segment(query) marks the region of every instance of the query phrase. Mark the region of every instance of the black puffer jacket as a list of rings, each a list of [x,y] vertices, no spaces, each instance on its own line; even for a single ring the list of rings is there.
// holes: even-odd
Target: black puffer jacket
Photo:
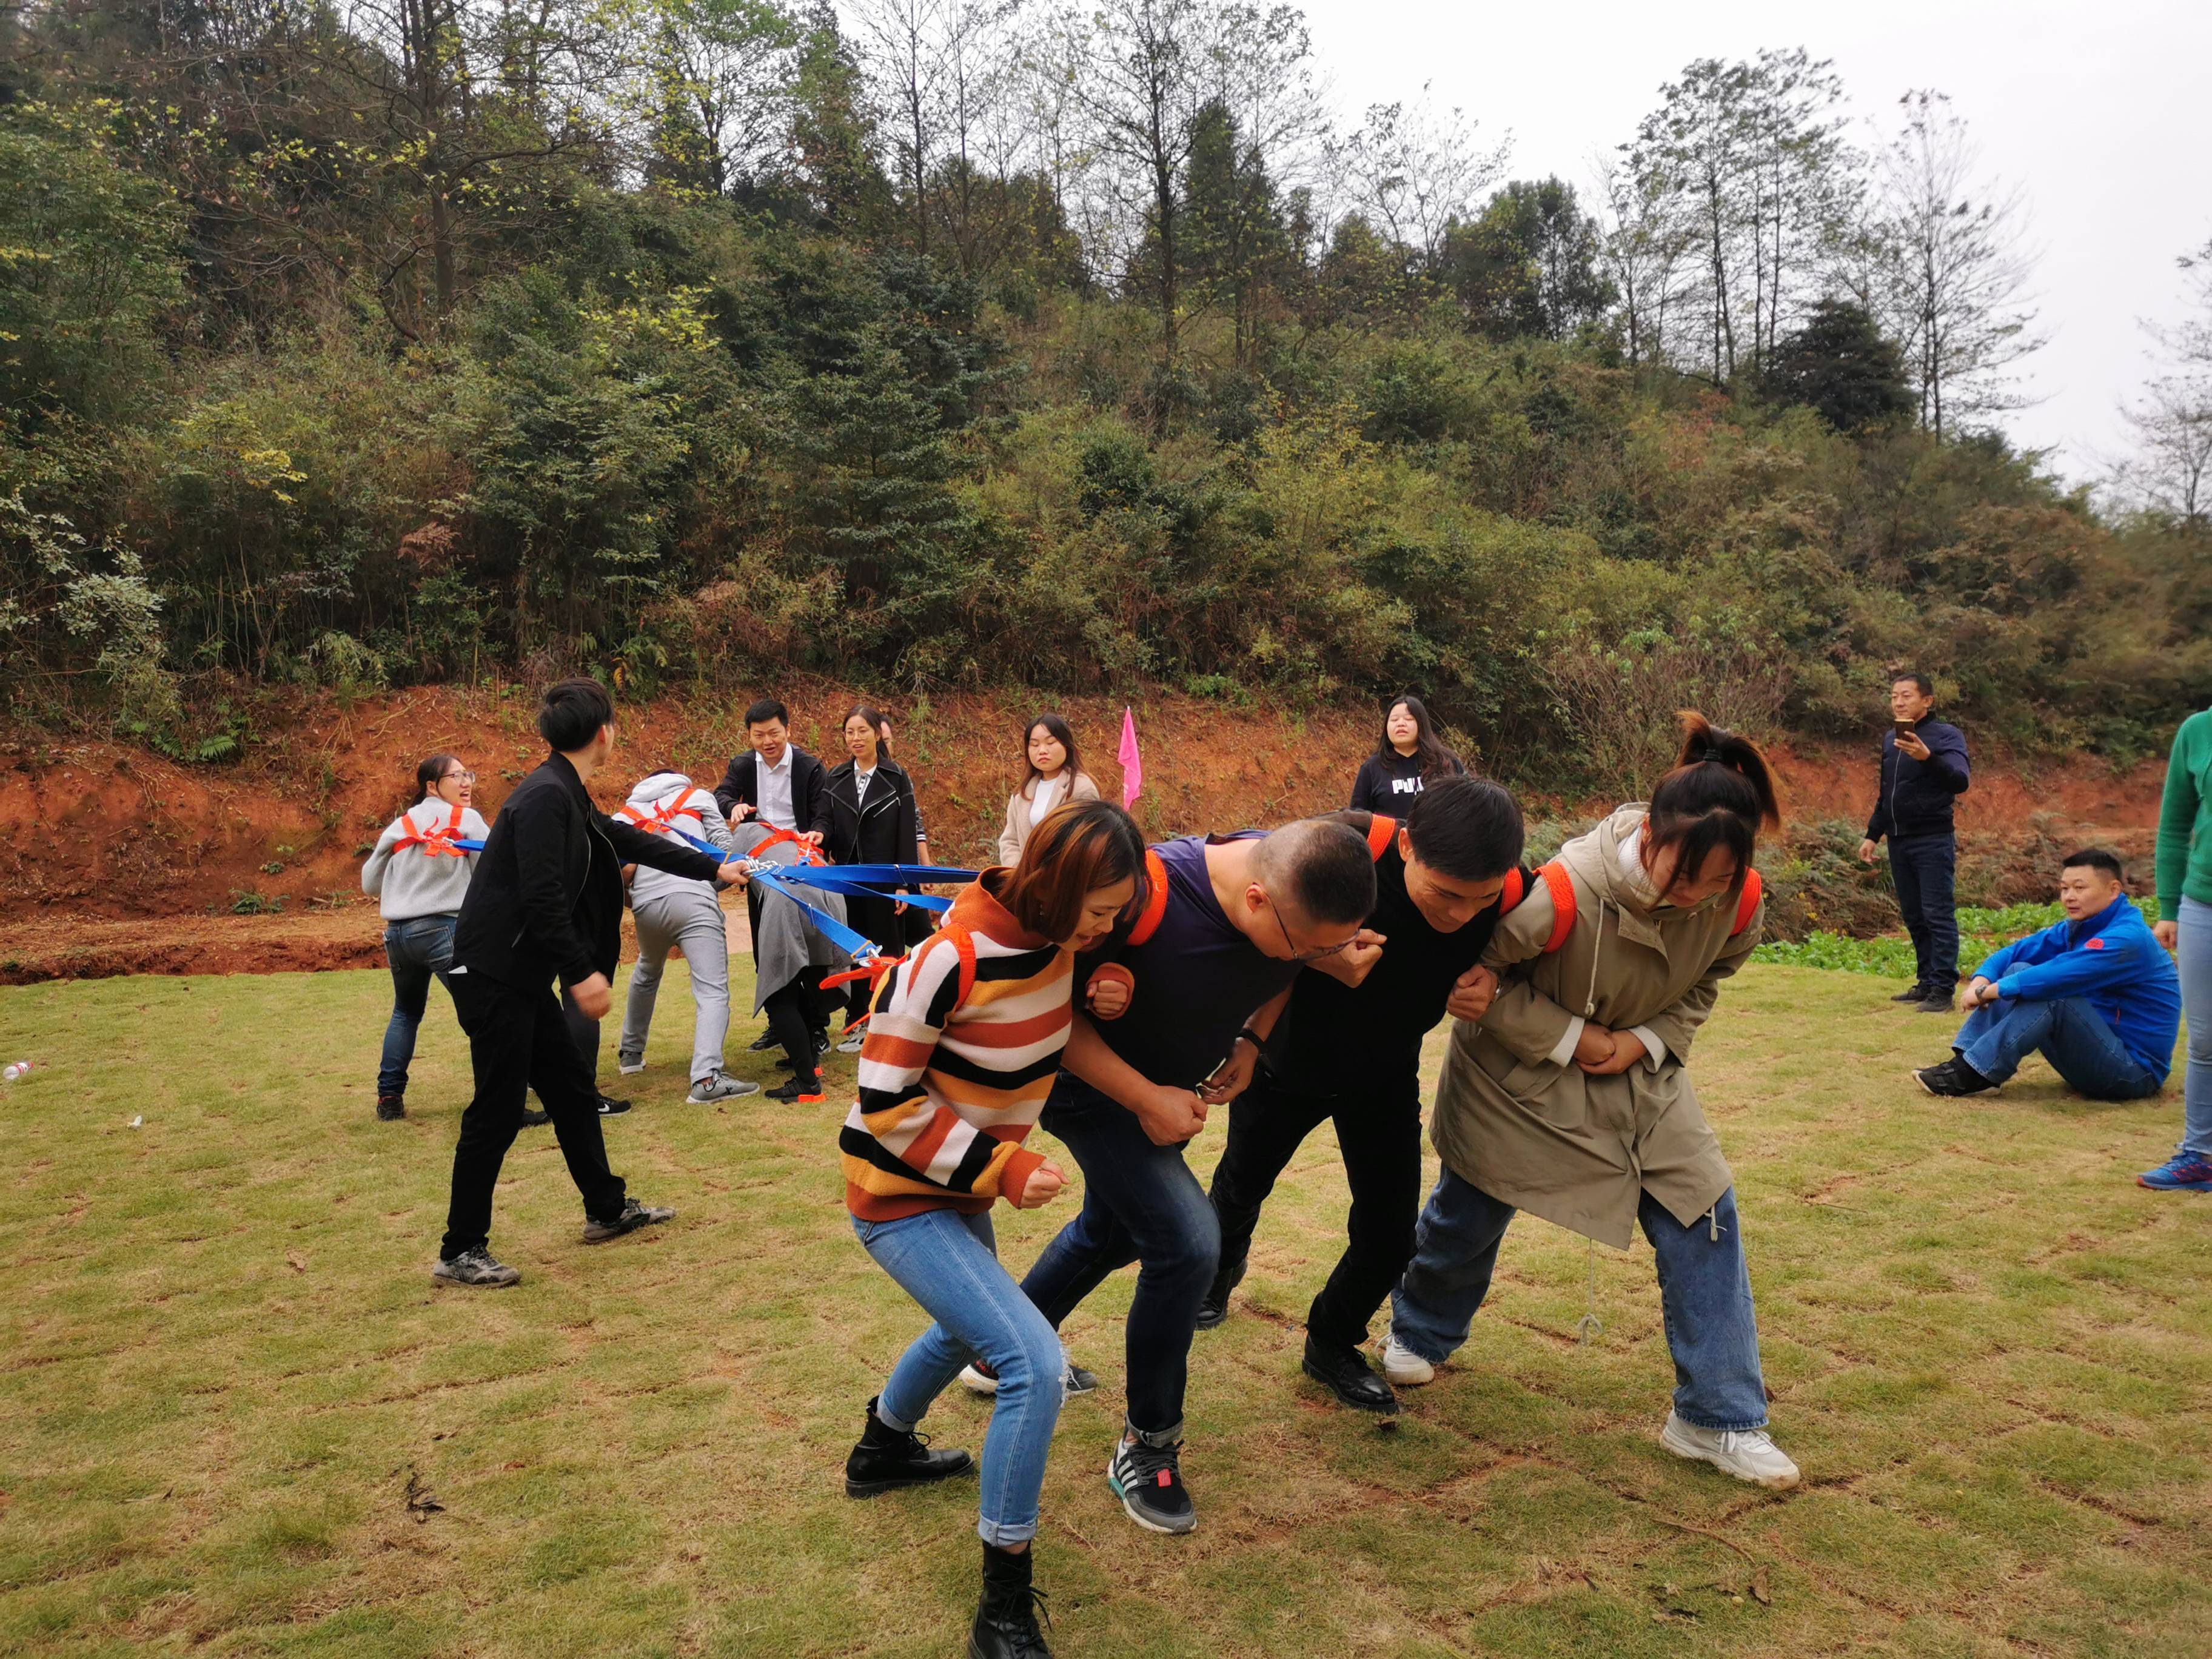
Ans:
[[[1930,752],[1929,760],[1922,762],[1897,750],[1893,727],[1884,731],[1881,742],[1879,797],[1865,832],[1869,841],[1954,833],[1954,801],[1970,787],[1970,765],[1963,735],[1956,726],[1924,717],[1914,730]]]

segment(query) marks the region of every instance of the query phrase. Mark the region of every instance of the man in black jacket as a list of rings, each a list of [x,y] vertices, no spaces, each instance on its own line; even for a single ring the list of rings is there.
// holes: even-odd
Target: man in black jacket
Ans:
[[[448,1223],[433,1279],[477,1287],[514,1285],[520,1274],[495,1260],[487,1249],[494,1190],[504,1156],[521,1124],[526,1091],[534,1088],[549,1112],[570,1174],[585,1200],[584,1243],[603,1243],[674,1215],[632,1199],[607,1164],[595,1085],[572,1042],[551,982],[557,977],[587,1018],[600,1019],[611,1006],[611,977],[617,964],[624,863],[643,864],[689,878],[740,885],[743,872],[599,812],[586,786],[613,750],[612,703],[595,681],[557,683],[543,695],[538,727],[555,752],[508,796],[489,832],[457,921],[450,985],[460,1023],[470,1041],[476,1093],[462,1120],[453,1171]]]
[[[1892,874],[1903,920],[1914,944],[1917,982],[1892,1000],[1916,1005],[1923,1012],[1949,1014],[1956,990],[1959,940],[1954,907],[1956,846],[1953,817],[1954,799],[1970,787],[1970,766],[1963,735],[1954,726],[1932,719],[1933,683],[1917,671],[1894,676],[1890,692],[1893,725],[1881,735],[1878,798],[1859,849],[1861,862],[1872,865],[1881,839],[1889,838]]]
[[[780,700],[764,697],[750,706],[744,717],[750,750],[732,758],[714,794],[726,818],[733,823],[748,817],[810,837],[818,845],[827,827],[826,771],[822,762],[791,744],[788,710]]]

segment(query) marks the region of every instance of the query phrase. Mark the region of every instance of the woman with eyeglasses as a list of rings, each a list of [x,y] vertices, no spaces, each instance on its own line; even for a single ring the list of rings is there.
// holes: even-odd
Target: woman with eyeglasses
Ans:
[[[455,845],[460,842],[483,842],[489,826],[471,807],[475,776],[456,756],[437,752],[420,762],[415,776],[420,797],[386,827],[362,868],[362,891],[379,899],[386,925],[385,948],[394,985],[394,1002],[385,1036],[377,1079],[377,1117],[385,1121],[403,1119],[409,1070],[433,975],[443,981],[452,960],[455,925],[478,854]]]

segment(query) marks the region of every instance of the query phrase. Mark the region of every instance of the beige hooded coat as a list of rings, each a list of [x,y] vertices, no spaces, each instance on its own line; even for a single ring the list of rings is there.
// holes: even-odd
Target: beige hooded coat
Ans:
[[[1576,889],[1577,921],[1559,951],[1543,954],[1556,911],[1542,882],[1500,925],[1483,959],[1501,975],[1501,991],[1482,1022],[1455,1024],[1431,1118],[1431,1136],[1444,1164],[1493,1198],[1619,1249],[1630,1244],[1641,1191],[1647,1190],[1684,1226],[1708,1211],[1731,1184],[1733,1176],[1700,1109],[1686,1066],[1694,1034],[1715,1006],[1719,981],[1737,971],[1759,939],[1765,904],[1731,937],[1741,893],[1731,890],[1685,910],[1660,904],[1635,855],[1646,810],[1640,803],[1622,808],[1559,854]],[[1611,1030],[1650,1031],[1665,1052],[1618,1075],[1593,1076],[1551,1059],[1578,1017]]]

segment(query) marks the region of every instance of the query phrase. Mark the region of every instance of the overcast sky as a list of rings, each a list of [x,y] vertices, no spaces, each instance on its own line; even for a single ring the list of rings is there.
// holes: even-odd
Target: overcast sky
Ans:
[[[2088,479],[2127,440],[2115,408],[2152,370],[2137,319],[2173,319],[2184,308],[2175,258],[2212,238],[2212,4],[2204,0],[1864,0],[1811,7],[1726,0],[1584,0],[1563,5],[1478,6],[1434,0],[1302,0],[1340,118],[1351,125],[1368,103],[1414,96],[1428,79],[1436,101],[1479,119],[1479,139],[1513,133],[1510,177],[1558,174],[1583,185],[1593,154],[1626,140],[1681,66],[1697,57],[1747,58],[1760,47],[1802,46],[1835,61],[1857,116],[1892,125],[1897,97],[1918,86],[1945,91],[1982,144],[1985,170],[2025,187],[2041,325],[2051,342],[2026,365],[2039,404],[2006,417],[2017,443],[2053,449],[2052,465],[2070,477]]]

